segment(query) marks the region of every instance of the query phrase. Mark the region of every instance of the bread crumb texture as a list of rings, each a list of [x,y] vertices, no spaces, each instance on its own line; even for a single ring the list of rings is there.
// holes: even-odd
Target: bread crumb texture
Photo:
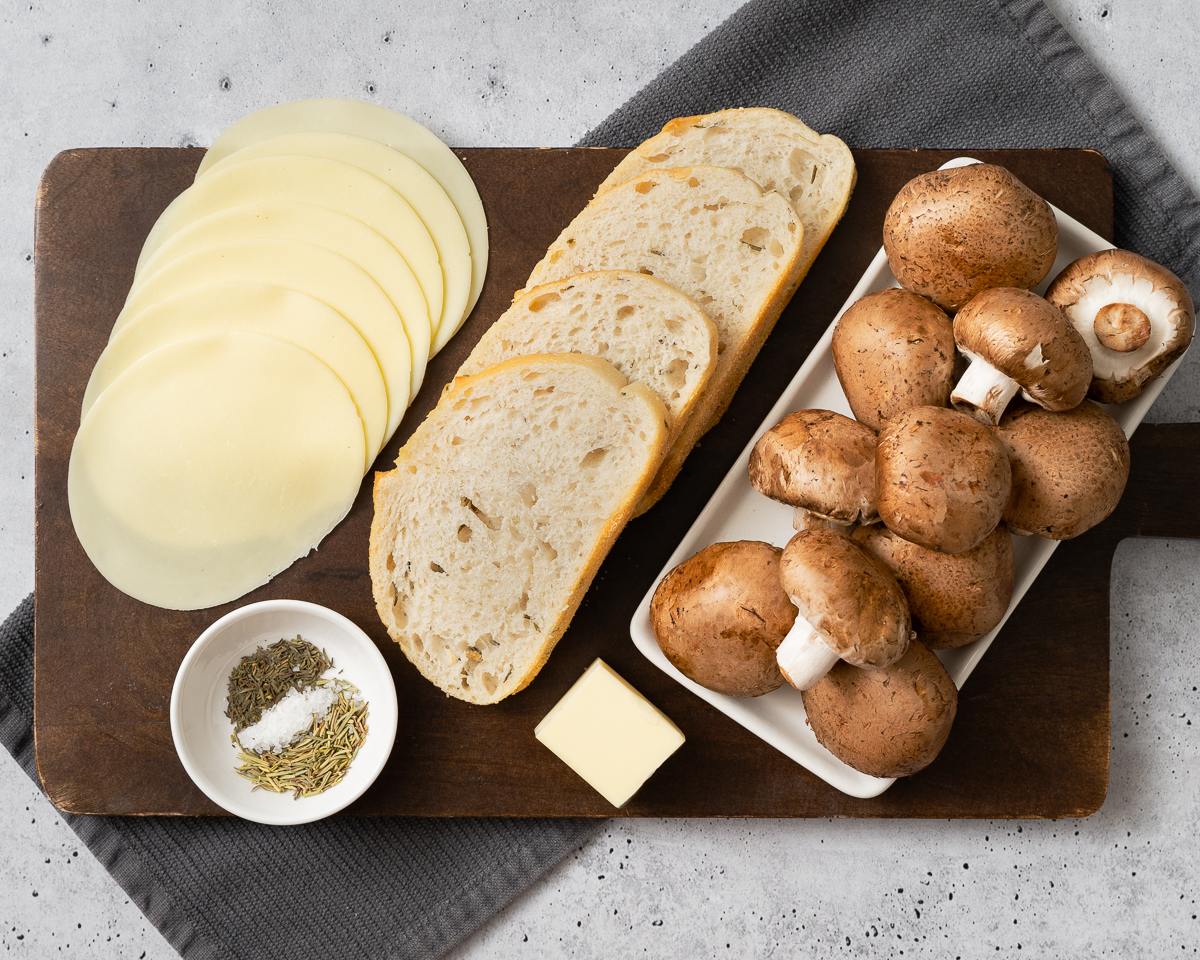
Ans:
[[[666,405],[673,436],[690,413],[716,363],[716,332],[713,324],[693,300],[662,281],[633,271],[613,270],[587,273],[537,287],[517,297],[507,311],[488,329],[457,373],[471,375],[505,358],[539,353],[552,354],[574,352],[601,357],[614,365],[627,379],[647,384]]]
[[[518,357],[457,380],[399,453],[396,470],[376,476],[371,544],[371,574],[378,612],[389,632],[419,671],[448,694],[473,703],[493,703],[522,688],[532,679],[567,626],[588,585],[660,461],[667,430],[665,407],[646,386],[629,382],[610,364],[595,357],[568,354]]]
[[[795,208],[805,229],[801,261],[811,264],[843,214],[857,177],[852,154],[843,141],[830,134],[819,134],[794,116],[771,108],[735,108],[701,116],[678,118],[667,123],[661,132],[630,152],[598,188],[597,194],[652,169],[705,164],[730,168],[752,179],[766,192],[780,193]]]
[[[777,194],[764,194],[757,184],[734,171],[707,165],[646,173],[595,198],[564,231],[531,273],[527,287],[594,270],[629,269],[664,280],[697,302],[718,327],[719,355],[732,345],[736,350],[756,324],[762,302],[770,299],[797,256],[803,231],[794,209]]]
[[[801,277],[800,251],[804,230],[794,208],[780,194],[764,193],[757,184],[735,171],[710,165],[651,171],[599,194],[563,231],[531,274],[526,288],[596,270],[625,269],[662,279],[695,301],[715,325],[718,337],[716,365],[685,425],[676,433],[662,473],[638,511],[643,512],[667,490],[696,441],[719,419]]]

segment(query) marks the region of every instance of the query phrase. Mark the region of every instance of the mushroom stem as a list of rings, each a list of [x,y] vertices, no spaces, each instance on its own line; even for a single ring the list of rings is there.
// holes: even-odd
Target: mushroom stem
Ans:
[[[798,531],[816,528],[822,528],[834,530],[841,532],[848,532],[854,524],[846,524],[835,521],[802,507],[794,507],[792,525],[794,530]]]
[[[962,351],[971,363],[951,394],[951,404],[955,408],[990,426],[997,424],[1008,403],[1021,388],[1018,382],[994,367],[985,360],[966,351]]]
[[[825,675],[840,658],[809,622],[800,615],[776,651],[776,658],[780,671],[792,686],[801,691],[811,688]]]
[[[1093,326],[1097,340],[1107,349],[1120,353],[1128,353],[1138,350],[1149,340],[1152,329],[1152,325],[1148,316],[1135,305],[1121,302],[1113,302],[1105,305],[1097,311]]]

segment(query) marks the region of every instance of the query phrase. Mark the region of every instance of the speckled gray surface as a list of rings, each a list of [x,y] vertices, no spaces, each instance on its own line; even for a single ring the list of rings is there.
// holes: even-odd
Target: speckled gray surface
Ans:
[[[1179,541],[1123,543],[1114,562],[1112,597],[1112,767],[1108,799],[1094,818],[1063,822],[615,821],[452,954],[455,958],[646,955],[817,956],[1160,956],[1190,954],[1200,948],[1196,770],[1200,740],[1190,719],[1200,709],[1199,544]],[[32,209],[38,174],[56,151],[72,146],[205,144],[228,122],[276,96],[344,95],[400,104],[458,146],[567,144],[574,142],[738,6],[736,0],[646,4],[465,3],[424,12],[364,3],[309,3],[301,21],[277,5],[155,3],[123,2],[14,5],[0,14],[0,365],[0,613],[9,611],[32,587]],[[6,753],[0,755],[0,945],[17,957],[170,958],[174,952],[113,883]],[[1191,0],[1050,0],[1050,7],[1115,85],[1194,191],[1200,192],[1200,79],[1192,67],[1200,10]],[[1194,419],[1198,411],[1174,408],[1169,390],[1150,419]]]

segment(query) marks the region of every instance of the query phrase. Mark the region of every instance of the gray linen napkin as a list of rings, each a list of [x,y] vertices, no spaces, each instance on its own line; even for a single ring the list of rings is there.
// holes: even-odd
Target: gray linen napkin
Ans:
[[[1094,147],[1110,158],[1115,174],[1117,241],[1168,265],[1195,289],[1200,288],[1200,205],[1098,72],[1038,0],[753,0],[585,138],[584,145],[632,146],[673,117],[740,105],[771,105],[792,111],[818,130],[835,132],[854,147]],[[170,943],[186,958],[399,958],[436,956],[458,942],[599,827],[596,821],[337,819],[303,827],[271,828],[230,819],[65,817]],[[0,628],[0,739],[35,780],[32,735],[32,601],[29,597]],[[297,901],[323,905],[317,918],[287,908]],[[1195,391],[1194,376],[1175,376],[1172,391]]]

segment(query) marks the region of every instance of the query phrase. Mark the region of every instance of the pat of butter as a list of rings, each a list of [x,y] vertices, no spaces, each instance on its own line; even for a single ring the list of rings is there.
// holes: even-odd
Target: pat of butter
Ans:
[[[621,807],[684,741],[684,735],[673,723],[603,661],[597,659],[535,729],[535,736],[612,804]]]

